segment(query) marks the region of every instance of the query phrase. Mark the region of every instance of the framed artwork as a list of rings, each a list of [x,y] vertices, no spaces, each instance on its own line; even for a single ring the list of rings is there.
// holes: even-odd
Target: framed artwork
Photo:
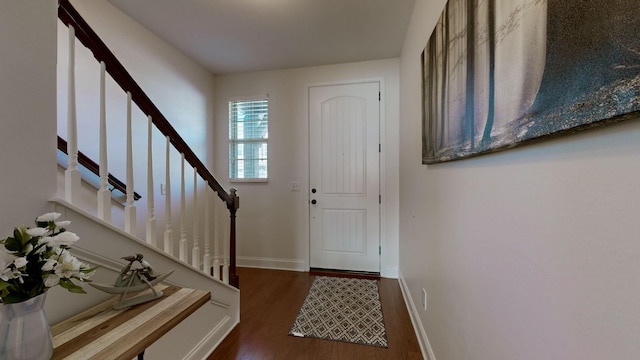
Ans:
[[[461,159],[506,149],[529,142],[640,116],[640,6],[633,0],[449,0],[422,53],[423,127],[422,153],[423,163],[430,164]]]

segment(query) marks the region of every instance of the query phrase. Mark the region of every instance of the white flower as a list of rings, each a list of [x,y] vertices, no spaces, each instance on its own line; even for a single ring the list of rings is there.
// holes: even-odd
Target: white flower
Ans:
[[[59,255],[55,255],[47,259],[45,263],[41,268],[42,271],[53,271],[58,262],[56,259],[58,256]]]
[[[48,244],[46,245],[50,247],[65,246],[70,246],[80,239],[74,232],[66,231],[52,237],[42,237],[41,241]]]
[[[16,268],[21,268],[25,266],[28,262],[29,261],[25,258],[27,257],[19,257],[14,260],[14,262],[13,262]]]
[[[54,212],[50,212],[52,213],[47,213],[37,217],[36,220],[38,222],[45,222],[54,221],[60,217],[61,215],[60,213]]]
[[[79,274],[82,263],[73,256],[68,253],[69,252],[64,252],[59,258],[59,262],[55,267],[55,274],[63,278],[70,278]]]
[[[45,287],[50,287],[48,288],[55,286],[59,284],[60,278],[58,275],[54,274],[49,274],[46,278],[44,283]]]
[[[72,292],[83,292],[81,287],[75,284],[71,280],[75,279],[81,282],[88,282],[93,269],[70,254],[67,250],[80,239],[75,233],[64,230],[70,225],[71,221],[56,221],[62,214],[53,212],[36,217],[36,227],[28,228],[23,225],[15,227],[14,232],[18,232],[19,236],[0,239],[0,306],[7,301],[15,303],[27,300],[32,297],[43,293],[46,289],[59,285],[62,280],[64,288]]]
[[[31,228],[26,230],[27,234],[33,237],[46,235],[45,234],[49,231],[47,228],[43,228],[38,227],[34,228]]]
[[[3,246],[0,250],[0,279],[6,281],[14,276],[8,277],[13,273],[13,269],[11,269],[11,264],[12,266],[17,257],[7,252]]]
[[[2,268],[4,269],[0,270],[0,279],[4,281],[9,281],[9,280],[14,278],[13,275],[13,270],[9,268]]]
[[[46,248],[47,247],[43,246],[39,248],[34,252],[34,254],[39,255],[43,253],[46,249]],[[31,251],[30,249],[28,252],[27,250],[27,253]],[[31,246],[30,244],[29,246]]]
[[[71,223],[71,221],[67,220],[63,221],[56,221],[55,223],[56,227],[59,227],[64,228],[70,225]]]
[[[22,277],[23,276],[29,276],[26,274],[22,274],[20,271],[14,270],[12,274],[12,278],[14,279],[18,279],[21,285],[22,283],[23,285],[24,281]]]

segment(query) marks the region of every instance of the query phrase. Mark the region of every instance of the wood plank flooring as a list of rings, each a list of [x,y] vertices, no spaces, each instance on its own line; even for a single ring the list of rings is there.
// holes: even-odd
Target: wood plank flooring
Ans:
[[[422,358],[419,346],[397,280],[383,278],[378,281],[389,348],[385,348],[323,340],[288,336],[289,331],[301,307],[315,277],[310,273],[244,268],[240,268],[241,308],[241,322],[218,347],[209,359],[224,360],[228,359],[243,360],[284,359],[290,360],[325,359],[345,359],[349,360],[372,359],[417,360]]]

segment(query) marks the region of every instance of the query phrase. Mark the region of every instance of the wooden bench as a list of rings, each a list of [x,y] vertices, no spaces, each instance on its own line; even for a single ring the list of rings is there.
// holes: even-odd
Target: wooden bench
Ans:
[[[117,302],[119,297],[115,297],[51,327],[54,347],[52,360],[63,359],[115,359],[130,360],[136,357],[142,359],[146,348],[203,305],[209,301],[212,295],[208,291],[162,285],[155,286],[163,292],[163,296],[159,299],[121,310],[112,309],[113,304]]]

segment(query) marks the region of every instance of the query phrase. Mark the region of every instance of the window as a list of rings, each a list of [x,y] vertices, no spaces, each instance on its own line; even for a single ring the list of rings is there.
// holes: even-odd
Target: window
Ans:
[[[231,180],[246,179],[250,180],[265,181],[268,177],[268,99],[264,98],[252,100],[229,101],[229,176]]]

